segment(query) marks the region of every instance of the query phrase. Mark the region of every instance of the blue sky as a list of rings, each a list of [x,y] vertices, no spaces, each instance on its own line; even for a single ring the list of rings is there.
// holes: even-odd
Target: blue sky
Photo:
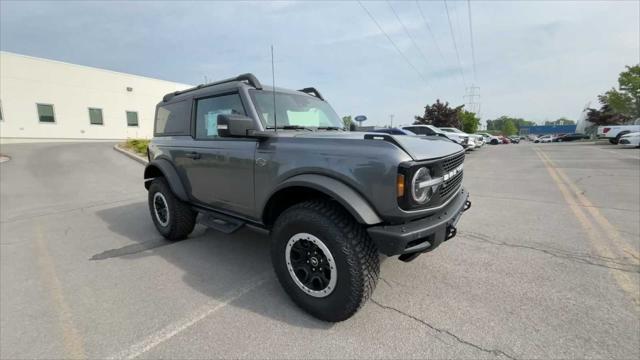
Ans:
[[[640,1],[471,1],[477,74],[474,80],[466,1],[447,1],[449,12],[462,64],[463,81],[453,45],[443,1],[423,1],[420,6],[436,39],[432,39],[414,1],[390,2],[420,50],[416,48],[386,1],[362,2],[426,81],[402,58],[357,2],[203,2],[61,2],[15,2],[2,0],[0,4],[0,49],[13,52],[191,84],[248,72],[254,73],[265,83],[271,83],[270,44],[275,45],[276,85],[291,88],[316,86],[341,115],[367,114],[371,125],[388,124],[390,114],[394,114],[394,124],[411,123],[414,115],[422,113],[424,105],[439,98],[455,105],[464,104],[465,85],[480,85],[483,120],[508,114],[540,122],[560,117],[577,118],[586,103],[616,84],[618,74],[625,66],[640,62]]]

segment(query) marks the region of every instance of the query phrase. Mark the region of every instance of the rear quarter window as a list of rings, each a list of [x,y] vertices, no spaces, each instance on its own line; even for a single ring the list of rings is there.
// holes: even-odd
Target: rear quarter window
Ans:
[[[185,135],[189,135],[190,131],[189,102],[186,100],[157,106],[154,131],[154,136]]]

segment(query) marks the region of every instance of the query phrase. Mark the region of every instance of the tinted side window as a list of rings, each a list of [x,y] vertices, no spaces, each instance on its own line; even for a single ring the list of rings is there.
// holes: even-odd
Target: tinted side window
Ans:
[[[188,135],[190,132],[190,121],[188,113],[188,102],[185,100],[160,106],[157,109],[155,125],[155,136],[170,135]]]
[[[431,130],[425,127],[419,127],[415,126],[417,127],[408,127],[404,128],[406,129],[413,132],[418,135],[431,135]]]
[[[212,139],[217,138],[218,134],[217,129],[217,116],[223,114],[235,114],[246,115],[246,113],[239,94],[231,94],[201,99],[196,101],[196,139]]]

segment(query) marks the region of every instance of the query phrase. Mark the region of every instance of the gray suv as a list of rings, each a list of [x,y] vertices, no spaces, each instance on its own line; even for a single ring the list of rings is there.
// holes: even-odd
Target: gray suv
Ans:
[[[456,236],[456,225],[463,212],[470,207],[469,196],[462,186],[464,150],[460,145],[436,136],[399,136],[377,133],[346,132],[339,117],[316,89],[306,88],[296,91],[263,86],[251,73],[165,95],[156,108],[154,135],[148,150],[149,162],[143,174],[151,217],[160,234],[170,240],[179,240],[189,236],[197,222],[226,233],[231,233],[246,225],[267,230],[271,236],[271,257],[275,272],[282,286],[296,304],[319,319],[336,322],[349,318],[364,304],[375,288],[379,274],[379,253],[408,261]]]

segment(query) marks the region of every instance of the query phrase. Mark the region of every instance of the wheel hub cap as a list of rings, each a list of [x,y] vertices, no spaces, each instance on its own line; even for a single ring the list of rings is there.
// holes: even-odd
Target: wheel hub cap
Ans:
[[[158,192],[154,194],[153,201],[153,206],[155,215],[157,220],[161,226],[166,227],[169,223],[169,214],[168,207],[166,199],[163,194]]]
[[[286,245],[285,257],[288,271],[292,279],[297,286],[306,293],[314,297],[326,297],[334,291],[337,278],[337,272],[334,259],[331,253],[327,247],[320,239],[313,235],[306,233],[298,233],[291,237]]]

